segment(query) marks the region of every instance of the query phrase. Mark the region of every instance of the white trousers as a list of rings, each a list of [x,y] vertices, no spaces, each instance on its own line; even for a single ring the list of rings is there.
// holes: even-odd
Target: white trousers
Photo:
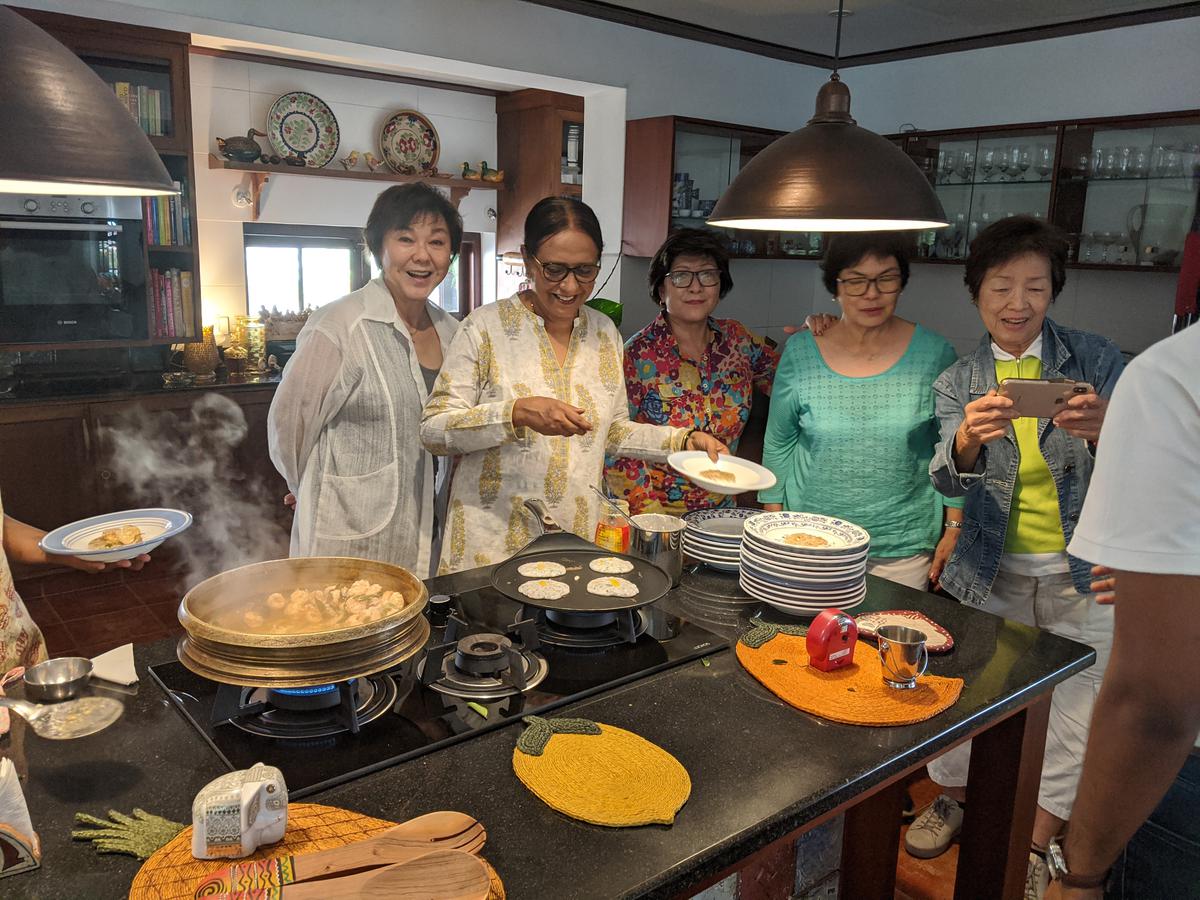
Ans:
[[[926,591],[928,587],[928,575],[932,560],[932,552],[922,552],[909,557],[897,558],[867,557],[867,573],[887,579],[904,585]]]
[[[988,612],[1049,631],[1063,637],[1090,645],[1097,651],[1097,661],[1093,666],[1059,684],[1053,692],[1039,793],[1039,805],[1058,818],[1069,820],[1078,786],[1093,708],[1110,655],[1113,630],[1113,606],[1099,605],[1092,594],[1079,594],[1068,573],[1036,577],[1017,575],[1001,570],[996,577],[992,592],[984,608]],[[933,781],[941,786],[960,787],[966,785],[970,755],[970,741],[951,750],[929,763],[928,770]]]

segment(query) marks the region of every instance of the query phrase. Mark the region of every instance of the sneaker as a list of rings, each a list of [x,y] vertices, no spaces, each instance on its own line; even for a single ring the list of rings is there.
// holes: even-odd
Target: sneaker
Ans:
[[[946,794],[940,794],[933,802],[919,813],[907,832],[905,838],[905,849],[912,856],[923,859],[934,858],[945,852],[961,830],[964,816],[963,807]]]
[[[1024,900],[1042,900],[1048,888],[1050,877],[1048,866],[1044,858],[1038,853],[1030,852],[1024,895]]]

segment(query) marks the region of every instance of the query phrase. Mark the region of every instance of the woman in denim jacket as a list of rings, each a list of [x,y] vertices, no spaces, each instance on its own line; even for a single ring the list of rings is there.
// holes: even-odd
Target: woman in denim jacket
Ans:
[[[964,279],[988,332],[975,352],[959,360],[940,376],[933,389],[942,438],[929,468],[934,485],[944,496],[965,498],[963,528],[940,583],[962,601],[1095,647],[1097,664],[1059,685],[1053,697],[1034,835],[1035,850],[1044,847],[1069,817],[1083,759],[1091,710],[1107,661],[1112,638],[1112,607],[1097,605],[1090,594],[1089,564],[1066,554],[1086,493],[1107,402],[1124,362],[1116,346],[1103,337],[1059,326],[1045,315],[1064,285],[1067,244],[1060,231],[1037,219],[1021,215],[995,223],[977,236],[967,260]],[[969,744],[945,754],[929,766],[931,778],[947,789],[914,823],[905,841],[910,853],[929,858],[947,847],[961,823]],[[1011,400],[997,393],[998,382],[1008,377],[1070,379],[1090,383],[1096,392],[1074,397],[1054,419],[1018,418]],[[1030,864],[1032,896],[1040,896],[1046,881],[1044,861],[1034,852]]]

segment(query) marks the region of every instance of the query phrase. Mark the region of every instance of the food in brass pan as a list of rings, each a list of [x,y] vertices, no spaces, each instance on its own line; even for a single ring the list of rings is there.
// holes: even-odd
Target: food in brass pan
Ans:
[[[518,569],[518,573],[525,577],[542,579],[559,577],[565,574],[567,570],[564,566],[558,563],[549,561],[536,561],[522,564]]]
[[[804,547],[824,547],[829,546],[829,541],[822,537],[801,532],[785,535],[782,539],[783,542],[790,545]]]
[[[697,476],[713,481],[729,484],[734,484],[737,480],[737,474],[718,469],[707,469],[699,472]]]
[[[547,579],[539,579],[522,583],[518,589],[525,596],[538,600],[553,600],[561,598],[570,592],[570,587],[565,583]]]
[[[138,543],[143,542],[143,534],[138,527],[131,525],[126,525],[105,530],[97,537],[88,542],[88,549],[113,549]]]
[[[637,585],[627,579],[616,577],[605,577],[593,579],[588,585],[588,592],[600,596],[631,598],[636,596],[639,592]]]
[[[278,634],[352,627],[378,621],[401,611],[406,602],[402,592],[384,589],[380,584],[361,579],[349,584],[337,584],[314,590],[296,589],[289,594],[273,593],[255,607],[242,613],[242,625],[256,631]]]
[[[592,560],[589,564],[590,569],[596,572],[612,575],[626,573],[632,571],[634,567],[633,563],[628,560],[622,559],[618,557],[600,557]]]

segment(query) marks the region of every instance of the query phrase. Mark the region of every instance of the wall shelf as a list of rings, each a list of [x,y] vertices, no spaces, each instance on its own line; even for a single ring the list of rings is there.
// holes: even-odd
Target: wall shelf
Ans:
[[[261,196],[271,175],[335,177],[345,179],[398,183],[426,183],[436,187],[449,188],[451,201],[456,207],[471,190],[497,190],[504,187],[504,182],[494,182],[400,174],[390,172],[375,172],[330,168],[317,168],[230,161],[210,152],[209,158],[209,169],[224,169],[248,172],[251,177],[251,194],[253,202],[253,220],[258,221],[261,210]]]

